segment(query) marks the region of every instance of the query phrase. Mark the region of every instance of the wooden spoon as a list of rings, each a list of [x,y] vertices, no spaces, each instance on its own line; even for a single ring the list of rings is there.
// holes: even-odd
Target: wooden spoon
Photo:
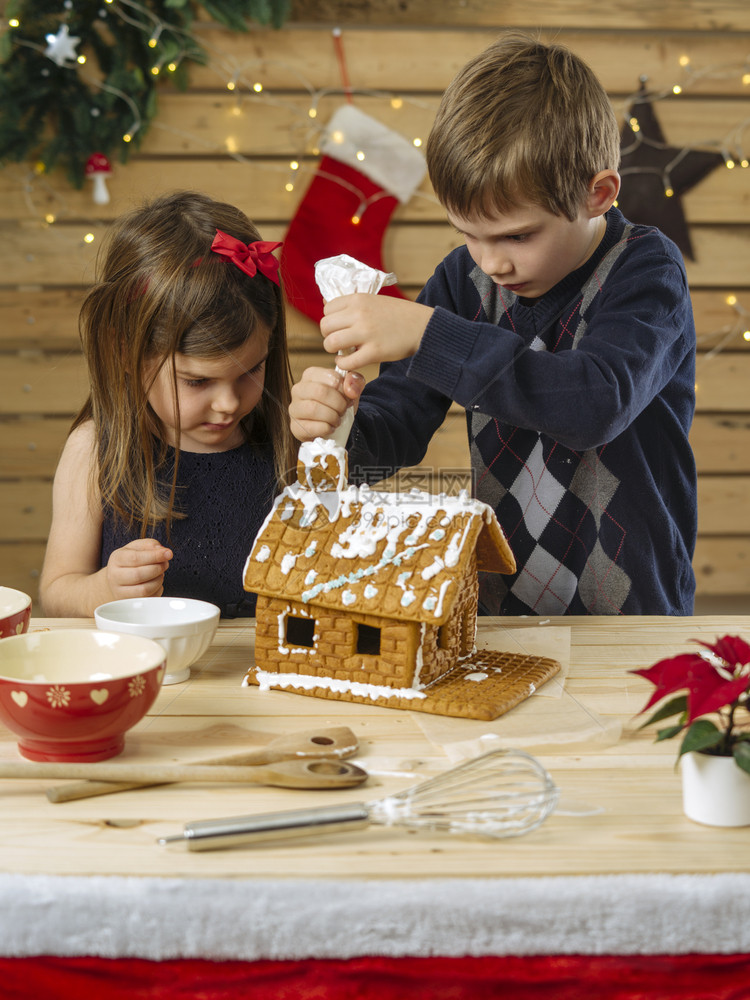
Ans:
[[[358,739],[349,727],[342,726],[302,731],[277,737],[262,748],[212,759],[197,761],[201,765],[211,766],[224,765],[257,765],[292,759],[342,759],[354,755],[359,749]],[[135,781],[121,782],[85,780],[48,789],[46,795],[50,802],[58,803],[159,784],[168,783]]]
[[[0,763],[0,778],[44,779],[49,778],[76,778],[88,775],[108,781],[123,781],[149,785],[184,781],[205,782],[231,782],[265,784],[288,788],[325,789],[352,787],[363,783],[368,777],[367,772],[348,761],[323,760],[287,760],[265,765],[240,766],[218,765],[166,765],[93,763]]]

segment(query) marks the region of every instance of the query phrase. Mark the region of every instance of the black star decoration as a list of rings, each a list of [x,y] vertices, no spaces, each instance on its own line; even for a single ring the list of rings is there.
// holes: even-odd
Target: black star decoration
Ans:
[[[617,205],[630,222],[655,226],[675,242],[685,256],[694,259],[691,240],[680,197],[697,184],[714,169],[724,163],[724,158],[720,153],[668,146],[666,142],[645,88],[641,86],[638,99],[632,104],[621,134],[621,168],[622,184]],[[631,123],[634,119],[637,123],[635,131]]]

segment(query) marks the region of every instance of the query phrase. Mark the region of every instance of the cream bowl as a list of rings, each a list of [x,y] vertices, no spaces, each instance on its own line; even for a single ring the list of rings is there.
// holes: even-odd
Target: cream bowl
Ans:
[[[137,599],[125,599],[104,604],[95,609],[95,620],[98,627],[102,629],[147,637],[159,643],[167,652],[167,666],[163,684],[180,683],[190,677],[190,667],[207,649],[214,637],[220,619],[220,609],[216,605],[199,600],[168,597],[152,597]]]
[[[30,632],[0,641],[0,721],[18,737],[18,749],[22,756],[35,761],[99,761],[115,756],[123,750],[126,732],[142,719],[157,697],[164,676],[166,656],[161,646],[152,640],[93,629],[73,628]]]
[[[0,586],[0,639],[21,634],[28,631],[31,614],[32,600],[30,596],[16,589]]]

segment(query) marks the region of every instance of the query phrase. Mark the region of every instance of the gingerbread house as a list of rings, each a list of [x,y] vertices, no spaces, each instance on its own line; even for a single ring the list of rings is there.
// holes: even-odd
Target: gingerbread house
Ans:
[[[451,714],[495,718],[497,706],[480,706],[478,716],[456,702],[455,682],[488,666],[486,653],[476,662],[477,569],[508,574],[516,569],[513,555],[491,508],[463,492],[457,496],[433,495],[416,490],[406,493],[388,493],[346,483],[346,451],[329,440],[318,439],[299,448],[298,481],[281,493],[255,540],[244,567],[244,588],[257,594],[255,664],[248,672],[244,683],[339,699]],[[552,675],[544,664],[536,684]],[[513,672],[506,660],[504,683]],[[504,668],[491,669],[498,679]]]

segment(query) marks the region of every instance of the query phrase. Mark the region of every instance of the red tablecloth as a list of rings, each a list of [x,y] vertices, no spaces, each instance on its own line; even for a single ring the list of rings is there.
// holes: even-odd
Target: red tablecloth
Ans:
[[[393,958],[363,957],[349,960],[299,961],[215,962],[197,959],[156,962],[140,959],[62,958],[56,957],[0,958],[0,997],[4,1000],[36,1000],[46,997],[56,1000],[163,1000],[489,1000],[496,997],[511,1000],[748,1000],[750,996],[750,955],[683,955],[679,956],[579,956],[444,958]]]

